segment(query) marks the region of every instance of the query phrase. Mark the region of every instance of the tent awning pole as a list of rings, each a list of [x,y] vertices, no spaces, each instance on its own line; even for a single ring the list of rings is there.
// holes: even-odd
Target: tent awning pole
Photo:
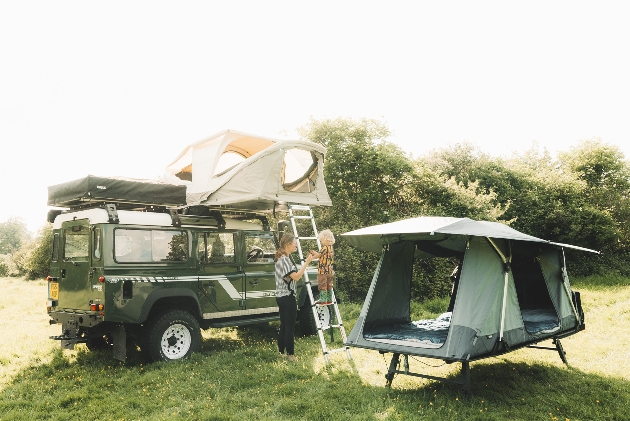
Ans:
[[[505,256],[491,238],[486,237],[487,241],[491,244],[500,257],[504,265],[504,283],[502,303],[501,317],[500,324],[500,332],[499,341],[503,341],[503,337],[505,321],[506,308],[508,288],[509,276],[509,264],[511,260],[511,247],[510,250],[510,254],[509,259]]]
[[[505,271],[504,282],[503,298],[502,303],[502,310],[500,328],[500,333],[499,340],[502,341],[503,339],[504,327],[505,321],[506,303],[507,299],[508,281],[508,273],[509,272]]]
[[[568,282],[568,276],[566,270],[566,260],[564,252],[564,248],[562,248],[562,266],[561,270],[562,278],[562,283],[572,309],[579,324],[583,322],[573,302],[573,298],[571,293],[567,284]]]

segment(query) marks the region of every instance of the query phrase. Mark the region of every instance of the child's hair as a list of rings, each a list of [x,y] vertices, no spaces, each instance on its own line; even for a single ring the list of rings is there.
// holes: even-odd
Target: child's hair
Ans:
[[[292,242],[295,238],[294,234],[286,233],[281,237],[279,246],[275,254],[274,258],[274,262],[275,262],[285,253],[285,249],[288,244],[292,243]]]
[[[335,239],[333,234],[331,230],[327,229],[322,231],[321,231],[318,236],[318,237],[321,243],[322,240],[327,240],[332,244],[336,243],[335,242]]]

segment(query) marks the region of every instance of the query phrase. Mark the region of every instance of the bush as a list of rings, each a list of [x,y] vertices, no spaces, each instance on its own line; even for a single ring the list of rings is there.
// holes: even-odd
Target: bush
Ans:
[[[52,224],[47,224],[40,229],[34,241],[25,244],[16,252],[10,257],[15,266],[19,275],[24,275],[28,279],[33,279],[44,278],[49,275],[51,261],[52,245]]]
[[[0,277],[5,277],[9,275],[9,265],[3,261],[0,261]]]

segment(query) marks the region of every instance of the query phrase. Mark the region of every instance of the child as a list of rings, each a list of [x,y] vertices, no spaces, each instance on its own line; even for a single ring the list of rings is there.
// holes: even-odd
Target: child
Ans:
[[[334,270],[333,271],[334,255],[333,245],[335,242],[334,234],[328,229],[327,229],[320,232],[318,237],[322,246],[321,250],[318,252],[311,250],[310,254],[319,259],[318,268],[318,277],[317,275],[319,293],[320,295],[319,304],[327,305],[332,303],[332,294]]]

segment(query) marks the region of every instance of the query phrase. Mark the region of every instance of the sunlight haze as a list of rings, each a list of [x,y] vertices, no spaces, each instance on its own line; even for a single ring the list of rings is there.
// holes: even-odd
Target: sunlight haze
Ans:
[[[630,7],[623,2],[539,1],[517,2],[405,2],[341,1],[291,2],[287,1],[187,2],[53,2],[27,1],[0,1],[0,139],[2,147],[0,223],[12,216],[22,217],[33,231],[45,223],[47,186],[93,175],[156,179],[186,146],[227,128],[273,137],[297,137],[295,129],[314,119],[343,117],[379,119],[393,132],[390,140],[415,157],[434,149],[466,141],[497,157],[529,149],[534,141],[551,152],[567,151],[581,140],[596,138],[620,147],[630,158],[630,62],[627,57],[630,26],[626,23]]]

